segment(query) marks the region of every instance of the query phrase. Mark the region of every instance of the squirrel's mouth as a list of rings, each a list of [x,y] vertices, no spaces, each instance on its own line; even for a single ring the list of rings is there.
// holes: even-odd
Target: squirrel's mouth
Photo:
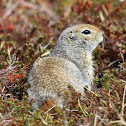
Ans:
[[[95,44],[94,43],[91,47],[90,45],[89,52],[90,53],[92,53],[99,44],[101,41],[99,43]],[[103,41],[103,38],[102,39]]]

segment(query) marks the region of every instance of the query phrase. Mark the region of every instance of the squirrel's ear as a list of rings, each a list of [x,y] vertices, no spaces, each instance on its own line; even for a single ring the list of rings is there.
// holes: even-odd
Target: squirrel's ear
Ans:
[[[71,44],[71,40],[73,40],[75,38],[73,32],[74,31],[70,31],[69,33],[68,31],[67,39],[67,43],[70,44]]]
[[[68,34],[69,39],[73,40],[75,37],[74,33],[72,32],[74,31],[70,31]]]

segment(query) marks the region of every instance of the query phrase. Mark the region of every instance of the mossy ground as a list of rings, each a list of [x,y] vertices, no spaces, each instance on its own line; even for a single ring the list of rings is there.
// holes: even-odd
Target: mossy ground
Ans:
[[[125,96],[126,88],[126,15],[125,17],[126,9],[126,1],[121,2],[118,0],[99,0],[95,1],[91,0],[61,0],[63,1],[55,0],[31,0],[23,1],[10,0],[6,1],[1,1],[0,8],[0,125],[11,126],[37,126],[41,125],[44,126],[61,125],[76,126],[84,126],[88,125],[93,126],[115,126],[126,125],[126,100]],[[68,99],[70,94],[72,97],[68,102],[69,109],[64,107],[64,110],[60,110],[55,106],[50,112],[44,112],[38,109],[36,112],[32,113],[30,110],[34,101],[28,104],[27,92],[26,92],[29,86],[27,83],[27,75],[32,66],[32,65],[37,58],[51,51],[56,43],[56,41],[62,30],[71,25],[80,23],[87,23],[92,24],[102,29],[105,33],[105,37],[103,43],[101,43],[93,53],[94,57],[95,77],[93,89],[91,92],[85,86],[85,100],[80,100],[80,94],[78,94],[70,87],[70,91],[66,92],[66,96]]]

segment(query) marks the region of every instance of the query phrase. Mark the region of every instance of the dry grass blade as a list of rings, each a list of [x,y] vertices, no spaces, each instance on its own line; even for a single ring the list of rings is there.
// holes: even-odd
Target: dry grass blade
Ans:
[[[6,74],[7,72],[13,70],[15,67],[16,66],[12,67],[14,65],[15,61],[15,57],[13,57],[12,62],[8,68],[3,71],[0,71],[0,75]],[[1,80],[1,76],[0,78]]]
[[[112,123],[120,123],[121,125],[125,125],[126,126],[126,122],[121,114],[117,113],[118,116],[120,120],[112,121],[109,122]]]
[[[50,45],[54,38],[54,36],[52,37],[51,38],[48,44],[47,44],[42,48],[45,49]]]
[[[118,59],[108,64],[108,67],[110,67],[114,64],[122,60]]]
[[[118,110],[115,106],[111,100],[111,99],[109,99],[110,107],[113,109],[114,112],[116,112],[117,115],[119,119],[119,120],[116,120],[116,121],[110,121],[110,123],[120,123],[121,125],[126,125],[126,121],[124,120],[124,118],[123,118],[123,112],[119,113]],[[122,103],[122,106],[123,108],[122,108],[122,112],[124,108],[124,103]],[[123,100],[126,97],[123,95]],[[126,86],[125,86],[125,90],[124,91],[126,91]],[[123,101],[123,102],[125,102]],[[125,93],[124,93],[125,94]]]
[[[48,7],[47,3],[46,3],[42,1],[37,0],[37,2],[38,2],[40,6],[36,5],[31,2],[26,2],[28,1],[21,0],[20,3],[25,6],[28,7],[32,8],[31,7],[33,8],[31,9],[39,10],[41,14],[42,13],[44,12],[47,13],[48,16],[54,19],[55,15],[52,10]],[[47,8],[48,8],[48,9],[47,10]]]
[[[109,43],[111,45],[112,45],[112,41],[104,34],[104,36]]]
[[[3,119],[3,117],[1,113],[0,114],[0,119]]]
[[[80,100],[78,98],[78,104],[80,108],[84,115],[85,116],[86,116],[86,112],[88,114],[87,112],[83,111],[83,110],[80,104]]]
[[[1,17],[1,21],[2,21],[8,17],[10,14],[11,16],[11,14],[19,5],[19,3],[17,2],[13,5],[10,6],[12,7],[8,6],[10,7],[6,9],[8,9],[6,13]]]
[[[101,126],[102,126],[102,123],[107,126],[108,122],[108,119],[103,119],[105,118],[105,114],[103,118],[101,118],[101,117],[97,115],[97,118],[101,120],[99,124]]]
[[[105,6],[103,5],[102,4],[102,8],[106,15],[107,17],[109,14]]]
[[[124,61],[125,60],[123,55],[121,51],[122,51],[120,47],[119,49],[120,53],[123,63]]]
[[[11,120],[4,120],[0,122],[0,126],[7,126],[13,121]]]
[[[124,111],[125,103],[125,97],[126,89],[126,85],[125,83],[124,90],[123,96],[122,107],[122,112],[121,110],[122,117],[124,115]]]
[[[63,125],[68,126],[68,122],[67,119],[66,114],[65,112],[63,117],[64,123],[65,124]]]
[[[90,90],[85,86],[84,85],[84,89],[88,90],[88,91],[97,97],[101,97],[99,95]],[[105,101],[102,99],[100,100],[106,105],[107,105]]]
[[[99,11],[99,16],[102,22],[106,19],[104,17],[102,11]]]
[[[96,110],[94,122],[94,126],[96,126],[97,122],[97,112]]]
[[[48,126],[48,123],[43,119],[41,115],[40,114],[40,118],[44,125]]]
[[[55,107],[57,106],[55,105],[53,106],[44,113],[46,114],[50,111]]]
[[[38,45],[38,49],[39,47],[42,53],[43,51],[43,50],[47,48],[51,43],[54,38],[53,36],[48,43],[43,47],[42,48],[41,44]]]

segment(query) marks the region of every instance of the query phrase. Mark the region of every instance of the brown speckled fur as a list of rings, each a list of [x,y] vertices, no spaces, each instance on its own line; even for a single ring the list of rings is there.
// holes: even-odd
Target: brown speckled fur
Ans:
[[[28,90],[28,96],[30,101],[33,97],[36,101],[32,106],[33,110],[44,105],[44,102],[48,99],[52,99],[61,109],[65,104],[66,106],[67,99],[65,98],[64,91],[67,90],[68,85],[71,85],[76,91],[81,93],[83,96],[84,92],[83,85],[87,85],[90,90],[93,82],[94,74],[93,69],[92,52],[102,40],[103,38],[103,32],[101,31],[97,28],[91,25],[87,24],[79,24],[68,28],[62,32],[55,47],[53,51],[49,56],[44,58],[40,58],[37,62],[35,62],[28,76],[28,82],[31,86]],[[91,33],[87,35],[81,33],[85,30],[89,30]]]

